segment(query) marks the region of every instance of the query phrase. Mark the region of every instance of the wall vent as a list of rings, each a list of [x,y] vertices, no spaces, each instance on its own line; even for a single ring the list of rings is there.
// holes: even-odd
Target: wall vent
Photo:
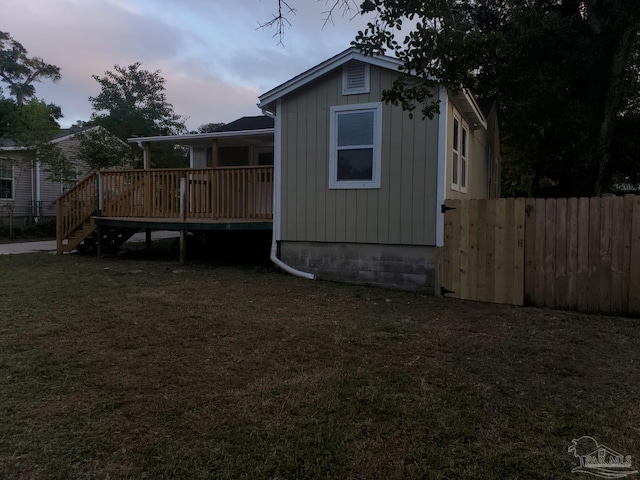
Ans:
[[[369,65],[365,63],[357,61],[352,61],[343,66],[343,95],[369,93],[370,89],[369,82]]]

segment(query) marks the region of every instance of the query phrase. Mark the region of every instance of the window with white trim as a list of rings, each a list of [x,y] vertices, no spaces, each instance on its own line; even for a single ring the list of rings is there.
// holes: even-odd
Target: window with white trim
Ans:
[[[380,187],[382,121],[382,102],[365,104],[334,106],[330,108],[330,139],[329,188],[336,189],[357,189],[376,188]]]
[[[459,191],[463,193],[467,193],[468,175],[468,127],[458,118],[454,116],[453,123],[452,148],[452,167],[451,188],[456,191]]]
[[[468,130],[463,126],[461,130],[461,142],[460,146],[461,150],[460,161],[460,191],[466,194],[467,190],[468,162]]]
[[[13,199],[13,165],[11,159],[4,159],[0,158],[0,199]]]

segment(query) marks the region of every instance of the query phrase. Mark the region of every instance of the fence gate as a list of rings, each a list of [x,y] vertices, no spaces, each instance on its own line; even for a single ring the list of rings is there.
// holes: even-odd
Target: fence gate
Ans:
[[[467,200],[446,200],[444,206],[444,242],[441,277],[441,292],[449,297],[487,302],[524,305],[525,213],[525,199],[515,199]]]

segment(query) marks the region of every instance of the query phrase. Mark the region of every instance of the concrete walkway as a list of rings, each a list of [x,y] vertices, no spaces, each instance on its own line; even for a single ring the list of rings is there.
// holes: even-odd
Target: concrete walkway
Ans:
[[[56,240],[51,240],[49,241],[23,242],[19,243],[0,244],[0,255],[21,254],[25,253],[46,252],[56,252]],[[158,240],[170,238],[175,238],[179,237],[179,232],[171,231],[152,231],[152,240]],[[145,233],[141,232],[133,235],[126,243],[138,243],[145,242]]]

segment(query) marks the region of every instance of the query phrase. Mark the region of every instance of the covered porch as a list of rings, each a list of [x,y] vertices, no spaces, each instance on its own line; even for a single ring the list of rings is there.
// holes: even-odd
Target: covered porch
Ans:
[[[106,244],[118,249],[120,239],[139,230],[179,230],[184,238],[185,231],[212,230],[263,230],[272,228],[273,208],[273,128],[262,128],[254,130],[232,130],[202,134],[132,138],[144,151],[144,169],[120,170],[105,170],[94,172],[56,201],[58,253],[64,253],[92,242],[98,254],[102,254]],[[191,168],[173,168],[151,169],[151,143],[166,143],[189,147]],[[108,238],[109,234],[119,241]]]
[[[129,143],[134,143],[143,149],[144,170],[152,169],[153,159],[151,145],[169,145],[189,148],[189,168],[206,168],[248,166],[272,166],[274,157],[274,122],[272,118],[264,116],[254,117],[243,117],[235,121],[220,127],[214,131],[209,133],[145,137],[136,137],[128,139]]]

